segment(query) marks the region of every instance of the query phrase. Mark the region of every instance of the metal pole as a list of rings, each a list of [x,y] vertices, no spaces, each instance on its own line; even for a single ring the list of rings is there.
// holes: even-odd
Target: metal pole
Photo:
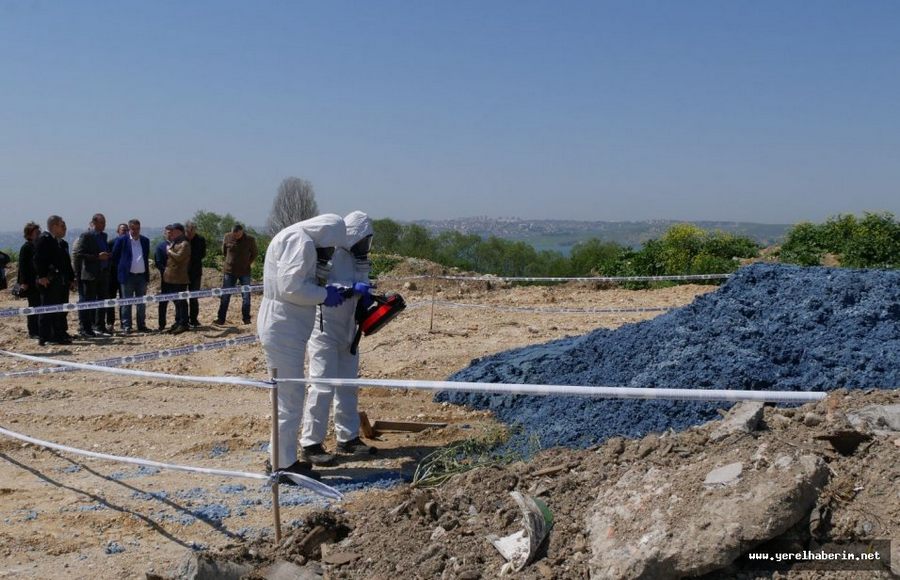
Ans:
[[[273,472],[277,471],[278,467],[279,445],[278,422],[278,398],[277,369],[273,368],[272,375],[273,387],[270,394],[271,399],[272,413],[270,457]],[[279,483],[276,479],[272,486],[272,498],[273,512],[275,527],[275,542],[280,545],[282,535],[280,513],[279,490]]]

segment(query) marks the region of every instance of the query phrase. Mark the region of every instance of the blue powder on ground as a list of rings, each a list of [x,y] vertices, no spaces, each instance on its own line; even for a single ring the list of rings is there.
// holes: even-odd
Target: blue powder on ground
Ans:
[[[163,491],[155,492],[148,492],[134,491],[131,498],[145,501],[158,500],[162,500],[167,498],[168,496],[167,492]]]
[[[207,504],[195,509],[191,510],[191,514],[197,518],[206,521],[218,524],[225,518],[229,517],[231,514],[230,510],[225,504]]]
[[[158,474],[160,469],[154,467],[141,466],[133,472],[129,473],[119,471],[111,473],[107,478],[118,481]]]
[[[224,455],[229,452],[229,447],[225,444],[216,444],[211,451],[209,455],[212,458],[216,458]]]
[[[202,488],[197,487],[186,490],[181,490],[176,493],[176,497],[180,499],[191,499],[202,500],[206,499],[207,494],[205,490]]]
[[[23,516],[22,521],[31,521],[36,520],[38,516],[38,512],[34,510],[28,510],[19,513]]]
[[[245,492],[246,488],[243,484],[224,484],[226,485],[221,485],[218,489],[220,493],[233,494]]]
[[[458,381],[701,389],[825,391],[841,388],[895,388],[900,386],[900,271],[805,268],[784,265],[754,264],[741,269],[716,291],[699,297],[691,304],[644,322],[625,325],[615,330],[599,329],[585,335],[513,350],[477,360],[449,379]],[[617,435],[637,437],[671,428],[677,430],[718,418],[716,408],[728,408],[730,404],[657,400],[624,400],[455,393],[440,393],[436,399],[493,411],[500,420],[523,428],[506,447],[525,453],[534,437],[543,446],[589,447]]]
[[[243,498],[239,501],[239,505],[244,507],[257,506],[263,503],[261,499],[257,498]]]
[[[188,514],[180,513],[176,515],[166,514],[160,515],[157,519],[162,522],[173,522],[183,526],[193,525],[196,521],[196,518]]]
[[[103,510],[108,509],[105,505],[99,504],[90,504],[92,505],[80,506],[77,509],[77,511],[84,512],[95,511],[99,511]]]
[[[383,473],[375,473],[354,479],[345,483],[336,483],[331,486],[343,493],[372,489],[380,489],[384,490],[389,489],[411,480],[405,477],[401,472],[385,472]]]
[[[110,555],[125,552],[125,548],[122,545],[115,541],[111,541],[106,544],[104,551],[105,551],[105,554]]]
[[[63,471],[61,472],[68,473],[75,473],[81,471],[82,467],[79,465],[71,465],[61,470]]]

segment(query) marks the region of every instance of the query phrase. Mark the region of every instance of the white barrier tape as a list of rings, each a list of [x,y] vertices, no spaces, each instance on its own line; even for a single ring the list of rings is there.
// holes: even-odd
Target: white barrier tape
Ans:
[[[422,380],[358,379],[293,378],[279,378],[277,383],[298,382],[338,386],[376,387],[441,391],[470,392],[489,394],[504,394],[550,396],[578,396],[623,399],[655,399],[697,401],[724,401],[728,402],[749,401],[787,403],[802,403],[820,401],[828,394],[821,392],[765,391],[688,389],[553,385],[459,382]]]
[[[101,300],[86,302],[58,304],[45,306],[12,308],[0,310],[0,318],[6,317],[35,315],[62,312],[68,312],[144,304],[149,304],[197,298],[219,297],[225,295],[244,293],[256,293],[262,291],[264,285],[245,285],[226,288],[216,288],[201,290],[142,296],[127,298]]]
[[[113,455],[85,450],[42,440],[5,429],[0,426],[0,434],[40,446],[60,451],[98,459],[158,468],[220,476],[246,478],[267,481],[272,485],[281,474],[286,475],[296,483],[301,486],[327,498],[340,500],[344,496],[339,491],[327,485],[302,475],[280,471],[275,472],[269,475],[255,473],[234,471],[164,463],[145,459]]]
[[[205,343],[174,348],[103,359],[92,361],[86,364],[108,367],[116,367],[129,364],[139,363],[225,348],[258,342],[258,337],[254,335],[246,335],[237,337]],[[79,369],[66,366],[54,366],[35,369],[0,373],[0,378],[12,378],[64,372],[71,372]]]
[[[271,389],[273,385],[269,382],[259,381],[237,377],[221,376],[202,376],[182,375],[108,367],[37,356],[27,355],[0,350],[0,354],[40,363],[64,366],[84,370],[104,372],[105,373],[165,380],[193,382],[213,384],[225,384]]]
[[[498,311],[513,312],[554,313],[571,313],[576,314],[580,313],[593,314],[618,313],[631,313],[664,312],[674,309],[676,307],[645,307],[623,308],[559,308],[537,307],[513,307],[468,303],[463,303],[439,300],[435,300],[435,304],[453,308],[460,308],[485,309]]]
[[[389,281],[435,279],[457,281],[474,281],[497,282],[503,281],[512,282],[604,282],[612,283],[627,282],[687,281],[695,280],[697,281],[727,279],[733,274],[717,274],[675,275],[657,276],[602,277],[515,277],[493,276],[455,276],[445,275],[429,276],[425,275],[390,277],[379,277],[377,281]]]
[[[761,391],[657,388],[516,384],[504,383],[485,383],[419,380],[301,378],[279,379],[278,383],[297,382],[338,386],[372,386],[376,387],[441,391],[475,392],[490,394],[512,394],[550,396],[582,396],[606,398],[683,400],[690,401],[753,401],[787,403],[801,403],[818,401],[827,397],[825,392]],[[181,375],[113,368],[1,351],[0,354],[48,364],[61,365],[107,373],[179,381],[238,385],[272,389],[272,383],[234,377],[220,377]]]

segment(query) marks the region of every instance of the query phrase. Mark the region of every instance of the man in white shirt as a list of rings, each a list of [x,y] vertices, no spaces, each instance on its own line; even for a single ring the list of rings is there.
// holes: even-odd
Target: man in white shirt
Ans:
[[[145,295],[149,277],[149,239],[140,234],[141,227],[140,220],[133,219],[128,222],[129,232],[116,239],[113,248],[113,259],[117,261],[118,265],[117,277],[122,287],[122,297],[127,298]],[[132,310],[130,305],[120,307],[120,316],[121,328],[124,333],[132,333]],[[146,323],[146,309],[144,304],[140,302],[137,306],[137,331],[142,332],[149,332]]]

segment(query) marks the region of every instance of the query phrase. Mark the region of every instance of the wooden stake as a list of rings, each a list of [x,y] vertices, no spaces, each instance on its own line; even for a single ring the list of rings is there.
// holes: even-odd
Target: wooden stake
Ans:
[[[360,426],[360,430],[364,436],[368,439],[375,439],[375,435],[376,436],[365,411],[359,411]]]
[[[434,269],[432,272],[431,304],[431,308],[430,321],[429,333],[433,331],[434,314],[435,303],[436,283],[436,279]]]
[[[273,472],[278,469],[279,443],[278,424],[278,398],[277,369],[272,369],[272,378],[274,385],[270,392],[272,409],[272,417],[270,459]],[[280,544],[282,535],[280,513],[279,490],[279,483],[276,479],[272,486],[272,496],[273,514],[275,526],[275,538],[276,544]]]

